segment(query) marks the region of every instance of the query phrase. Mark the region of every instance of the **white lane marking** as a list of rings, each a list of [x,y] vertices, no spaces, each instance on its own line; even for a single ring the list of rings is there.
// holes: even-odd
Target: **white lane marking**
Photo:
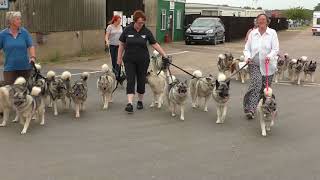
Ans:
[[[168,54],[169,56],[182,54],[190,52],[191,51],[182,51],[180,52],[172,53]]]

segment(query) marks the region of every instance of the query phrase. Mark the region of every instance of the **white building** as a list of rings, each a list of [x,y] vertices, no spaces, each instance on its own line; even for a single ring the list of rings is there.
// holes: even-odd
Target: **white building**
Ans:
[[[255,17],[260,14],[265,12],[264,10],[254,9],[245,9],[240,7],[236,7],[219,5],[206,4],[194,3],[187,3],[185,9],[185,13],[186,15],[191,14],[200,14],[204,16],[228,16],[247,17]]]

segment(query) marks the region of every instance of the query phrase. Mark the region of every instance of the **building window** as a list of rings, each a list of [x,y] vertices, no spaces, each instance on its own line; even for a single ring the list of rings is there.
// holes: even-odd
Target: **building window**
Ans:
[[[179,10],[177,10],[177,29],[183,29],[181,28],[182,14],[180,10]]]
[[[161,30],[166,30],[166,18],[167,18],[166,14],[166,10],[162,10],[161,17]]]

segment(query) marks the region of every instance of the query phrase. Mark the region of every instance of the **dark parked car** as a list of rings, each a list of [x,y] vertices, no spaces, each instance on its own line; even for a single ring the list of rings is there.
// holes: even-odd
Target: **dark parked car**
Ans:
[[[194,20],[193,22],[186,31],[185,34],[185,42],[188,46],[189,45],[193,42],[205,42],[216,45],[220,42],[224,43],[225,41],[225,30],[224,26],[220,18],[218,18],[202,17]]]

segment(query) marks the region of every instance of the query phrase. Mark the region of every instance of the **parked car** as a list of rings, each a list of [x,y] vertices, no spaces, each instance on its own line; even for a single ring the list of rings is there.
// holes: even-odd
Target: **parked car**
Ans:
[[[313,22],[312,31],[313,35],[318,35],[320,32],[320,11],[314,11],[313,16]]]
[[[185,42],[188,46],[189,45],[193,42],[206,42],[215,45],[219,43],[220,42],[224,43],[225,41],[225,29],[223,24],[220,18],[202,17],[195,19],[192,24],[188,27],[185,33]]]

